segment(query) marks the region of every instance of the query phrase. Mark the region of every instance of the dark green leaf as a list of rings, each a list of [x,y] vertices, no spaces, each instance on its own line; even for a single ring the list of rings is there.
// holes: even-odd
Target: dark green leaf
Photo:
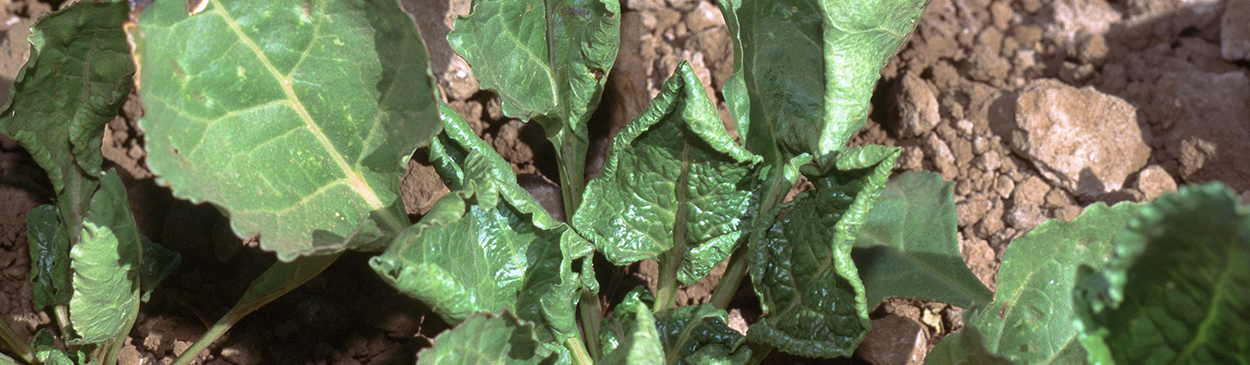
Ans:
[[[803,165],[802,170],[815,187],[778,208],[770,225],[753,233],[750,243],[750,275],[766,316],[750,327],[750,336],[790,353],[812,357],[850,356],[870,327],[865,300],[865,292],[850,254],[854,239],[886,181],[899,152],[895,147],[869,146],[845,150],[816,161],[816,165]]]
[[[985,347],[989,352],[1022,364],[1080,364],[1085,362],[1086,352],[1077,339],[1077,329],[1072,325],[1074,318],[1072,295],[1078,266],[1087,265],[1099,267],[1109,259],[1112,253],[1111,240],[1142,206],[1136,203],[1121,203],[1109,208],[1100,202],[1086,208],[1081,215],[1071,222],[1049,220],[1025,235],[1013,241],[1003,256],[993,302],[986,307],[965,315],[967,327],[976,327],[981,334]]]
[[[513,311],[522,319],[537,322],[540,335],[544,341],[550,340],[549,330],[562,339],[576,333],[577,327],[573,316],[576,291],[582,285],[580,276],[572,271],[572,261],[591,254],[589,243],[581,240],[563,224],[555,221],[517,184],[510,165],[474,134],[465,122],[452,112],[446,119],[445,134],[439,137],[431,151],[454,151],[431,158],[446,171],[453,166],[464,176],[444,176],[462,188],[442,198],[419,223],[402,232],[387,251],[371,260],[370,264],[381,277],[404,293],[424,301],[449,322],[457,324],[477,312]]]
[[[957,237],[957,222],[952,193],[953,183],[945,182],[937,174],[929,172],[907,172],[889,181],[869,214],[854,244],[852,255],[866,291],[868,305],[873,306],[888,297],[904,297],[949,303],[968,308],[975,304],[985,305],[992,299],[993,293],[981,283],[965,264],[959,251]]]
[[[469,18],[459,18],[448,38],[451,47],[470,64],[483,89],[493,89],[500,95],[502,111],[508,116],[540,123],[555,146],[561,162],[562,187],[580,192],[588,139],[586,123],[598,103],[607,75],[615,59],[619,41],[620,7],[617,0],[476,0]]]
[[[143,245],[143,265],[140,274],[140,280],[142,288],[142,299],[146,302],[150,293],[167,277],[179,266],[182,260],[181,254],[170,250],[156,243],[141,235],[141,241]]]
[[[398,192],[406,161],[417,147],[425,145],[439,129],[434,84],[428,69],[427,54],[414,23],[394,0],[282,0],[211,2],[199,15],[189,16],[180,1],[156,1],[146,8],[132,32],[137,63],[141,65],[139,84],[147,112],[140,124],[147,137],[150,167],[176,195],[197,202],[208,201],[226,209],[235,232],[244,237],[263,232],[262,247],[276,252],[281,260],[290,261],[299,256],[358,248],[377,249],[409,224]]]
[[[0,118],[0,131],[20,142],[47,173],[55,188],[65,215],[77,208],[74,215],[80,219],[82,206],[94,193],[103,158],[100,151],[103,126],[115,117],[130,91],[135,70],[130,58],[130,50],[122,26],[128,19],[128,8],[125,2],[85,2],[41,18],[31,29],[31,52],[29,60],[14,81],[12,97]]]
[[[727,313],[709,304],[695,306],[685,306],[676,308],[666,313],[655,315],[654,320],[664,351],[662,355],[669,364],[744,364],[751,358],[751,350],[746,345],[746,338],[728,327]],[[613,317],[605,318],[600,337],[604,354],[614,350],[626,335],[626,330],[635,326],[635,317],[640,310],[649,310],[654,299],[644,287],[638,287],[626,294],[624,299],[615,308]]]
[[[690,65],[682,61],[646,110],[627,125],[616,137],[608,154],[600,177],[589,183],[584,203],[573,218],[572,224],[579,232],[595,242],[597,248],[616,264],[624,265],[644,259],[654,259],[667,252],[682,263],[677,277],[683,284],[698,281],[732,252],[746,224],[745,215],[755,201],[752,192],[758,184],[751,171],[760,158],[738,146],[726,132],[717,112]]]
[[[73,295],[69,303],[69,316],[75,330],[81,338],[74,342],[96,344],[105,342],[128,330],[138,312],[140,293],[139,274],[141,270],[142,248],[134,219],[130,214],[125,188],[115,172],[101,173],[101,187],[92,198],[84,219],[81,241],[71,248],[70,255],[73,271]]]
[[[923,10],[926,0],[728,0],[724,6],[736,12],[725,17],[732,33],[736,33],[734,54],[742,56],[741,65],[735,56],[735,72],[742,72],[750,102],[743,101],[742,90],[733,79],[727,84],[726,99],[735,110],[750,105],[750,123],[742,134],[747,148],[770,161],[783,161],[803,153],[823,156],[842,149],[851,135],[865,123],[871,94],[880,69],[906,39]]]
[[[418,355],[417,365],[431,365],[444,364],[448,365],[501,364],[556,364],[558,355],[543,346],[536,337],[534,324],[517,318],[505,310],[501,315],[497,316],[487,313],[480,313],[467,318],[455,328],[441,334],[434,339],[434,346],[423,350]]]
[[[67,304],[72,294],[68,236],[62,223],[58,217],[57,207],[51,205],[42,205],[30,211],[27,215],[27,235],[31,260],[31,271],[30,275],[32,295],[32,309],[41,310],[49,306]]]
[[[601,359],[599,363],[607,365],[658,365],[665,364],[664,350],[660,341],[660,335],[657,330],[656,321],[648,307],[644,306],[633,306],[632,311],[634,318],[628,322],[629,328],[622,334],[619,345]]]
[[[1223,185],[1217,184],[1182,187],[1179,192],[1162,196],[1143,208],[1114,239],[1113,256],[1105,266],[1090,263],[1098,272],[1085,271],[1076,293],[1079,327],[1083,327],[1081,342],[1089,349],[1091,362],[1098,364],[1250,364],[1250,275],[1250,208],[1239,205],[1237,197]]]
[[[57,348],[53,333],[46,329],[40,329],[32,340],[32,346],[37,360],[44,365],[75,365],[72,359],[64,352]]]

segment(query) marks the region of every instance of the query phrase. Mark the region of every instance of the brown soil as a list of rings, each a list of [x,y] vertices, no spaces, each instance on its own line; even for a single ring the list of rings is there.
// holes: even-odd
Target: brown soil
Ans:
[[[855,137],[852,144],[885,144],[904,148],[896,170],[930,170],[955,183],[961,251],[970,268],[992,289],[1000,260],[1009,242],[1049,218],[1070,220],[1092,202],[1144,201],[1185,183],[1221,180],[1250,200],[1250,63],[1221,58],[1221,19],[1227,2],[1212,0],[1059,0],[932,0],[912,38],[882,72],[870,121]],[[185,255],[183,264],[145,305],[122,356],[123,364],[168,363],[204,332],[209,322],[223,314],[274,258],[230,233],[225,219],[213,208],[180,201],[154,182],[146,166],[142,132],[134,127],[143,110],[136,95],[105,131],[104,155],[124,175],[141,233]],[[399,295],[367,269],[365,254],[349,253],[322,275],[245,319],[202,356],[202,363],[248,365],[263,363],[368,364],[412,363],[416,352],[448,326],[419,302]],[[621,50],[599,112],[592,120],[593,148],[603,153],[612,134],[641,109],[680,60],[688,59],[726,116],[720,88],[733,66],[727,31],[715,5],[707,0],[624,0]],[[537,125],[503,116],[495,94],[481,90],[466,62],[451,52],[445,39],[455,16],[469,13],[468,0],[404,0],[425,36],[442,96],[521,174],[532,192],[558,192],[554,151]],[[16,143],[0,135],[0,313],[27,339],[39,328],[51,328],[48,314],[31,311],[24,214],[36,205],[51,202],[51,187],[45,175]],[[961,326],[962,308],[905,299],[890,299],[873,312],[875,330],[856,358],[832,360],[797,359],[775,353],[768,363],[840,363],[917,364],[942,337]],[[34,19],[63,4],[31,0],[0,1],[0,94],[2,100],[28,54],[25,38]],[[447,190],[418,150],[403,181],[404,203],[415,221]],[[1080,176],[1068,177],[1064,169],[1072,154],[1037,136],[1057,134],[1078,145],[1117,146],[1144,151],[1140,162],[1121,156],[1084,159]],[[610,300],[637,285],[654,285],[654,262],[615,268],[600,259],[601,278],[615,278],[603,295]],[[1131,137],[1062,132],[1053,125],[1032,123],[1058,111],[1093,128],[1118,120]],[[732,321],[742,326],[758,317],[758,306],[747,284],[738,294]],[[703,303],[719,278],[719,271],[682,291],[678,299],[685,304]],[[1094,109],[1081,103],[1091,95],[1123,107]]]

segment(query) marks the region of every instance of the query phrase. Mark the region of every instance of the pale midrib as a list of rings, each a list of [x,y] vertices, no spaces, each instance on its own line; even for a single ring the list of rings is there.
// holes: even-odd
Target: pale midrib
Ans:
[[[1214,294],[1207,309],[1207,314],[1194,333],[1194,334],[1183,350],[1172,363],[1175,364],[1184,364],[1192,357],[1194,352],[1205,343],[1202,339],[1206,339],[1211,329],[1218,321],[1218,315],[1220,312],[1217,307],[1224,301],[1224,294],[1225,290],[1220,290],[1227,285],[1231,279],[1233,268],[1233,264],[1236,260],[1230,258],[1226,258],[1224,267],[1214,286]]]
[[[225,22],[246,47],[254,53],[269,73],[276,76],[280,80],[281,88],[293,108],[324,149],[331,152],[332,159],[345,175],[344,179],[350,187],[360,195],[373,210],[387,212],[381,215],[384,219],[386,224],[396,230],[402,229],[404,225],[387,210],[382,202],[361,176],[343,159],[342,155],[321,130],[315,122],[293,90],[290,77],[284,76],[270,62],[258,45],[239,28],[237,22],[227,13],[221,9],[225,8],[218,1],[214,0],[214,11],[222,16]]]

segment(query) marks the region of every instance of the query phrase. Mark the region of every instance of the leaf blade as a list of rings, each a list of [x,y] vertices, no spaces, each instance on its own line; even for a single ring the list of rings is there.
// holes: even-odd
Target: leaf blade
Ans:
[[[101,188],[92,198],[90,206],[86,213],[80,242],[70,249],[71,266],[73,270],[73,294],[69,303],[70,320],[83,343],[101,343],[112,340],[132,323],[137,313],[140,296],[140,282],[139,275],[142,257],[142,249],[138,231],[133,218],[130,214],[124,186],[115,173],[101,173]]]
[[[68,236],[62,223],[58,217],[58,211],[54,205],[41,205],[27,213],[27,235],[31,260],[32,309],[41,310],[46,307],[68,303],[72,293]]]
[[[213,3],[203,12],[189,18],[179,4],[158,1],[146,9],[131,34],[134,39],[136,62],[144,67],[139,82],[148,112],[140,123],[148,135],[151,168],[178,196],[197,201],[210,201],[229,212],[235,233],[245,237],[264,231],[263,248],[276,252],[284,262],[301,255],[334,252],[347,248],[377,245],[381,234],[358,235],[362,229],[392,234],[408,226],[396,183],[405,171],[403,162],[438,131],[435,96],[425,51],[412,21],[400,11],[397,3],[384,1],[279,1]],[[203,33],[218,34],[212,38],[194,36]],[[316,228],[305,222],[320,222]]]
[[[542,345],[536,337],[534,324],[524,321],[505,311],[499,317],[488,313],[477,314],[466,318],[464,322],[452,329],[441,334],[434,340],[435,346],[422,350],[418,355],[418,365],[450,364],[554,364],[558,356]]]

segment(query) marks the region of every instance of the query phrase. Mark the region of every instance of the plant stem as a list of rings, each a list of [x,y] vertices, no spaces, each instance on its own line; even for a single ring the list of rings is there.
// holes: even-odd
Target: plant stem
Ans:
[[[583,344],[578,336],[571,336],[566,340],[565,345],[570,351],[573,362],[580,365],[592,365],[595,363],[587,353],[586,346]]]
[[[53,307],[56,320],[62,335],[65,338],[70,338],[72,329],[69,324],[68,306],[64,304],[59,304]]]
[[[709,303],[718,309],[726,309],[733,296],[739,287],[748,267],[746,258],[748,253],[748,248],[746,242],[742,242],[739,246],[731,255],[725,271],[710,298]]]
[[[675,306],[675,295],[679,286],[677,283],[677,270],[681,262],[679,258],[674,258],[668,252],[659,256],[659,275],[656,292],[656,300],[652,311],[655,313],[661,313],[670,309]]]
[[[581,315],[586,347],[592,359],[596,361],[602,358],[601,350],[598,336],[601,331],[601,326],[603,315],[601,307],[597,296],[584,287],[581,291],[581,297],[578,304]]]
[[[7,320],[0,319],[0,336],[10,349],[15,352],[18,357],[25,362],[29,364],[36,364],[35,359],[33,355],[31,347],[24,341],[21,338],[10,325]]]
[[[196,355],[209,346],[228,331],[229,329],[246,315],[246,312],[241,315],[237,313],[232,309],[215,324],[198,340],[189,348],[182,353],[172,365],[186,365],[195,359]]]

